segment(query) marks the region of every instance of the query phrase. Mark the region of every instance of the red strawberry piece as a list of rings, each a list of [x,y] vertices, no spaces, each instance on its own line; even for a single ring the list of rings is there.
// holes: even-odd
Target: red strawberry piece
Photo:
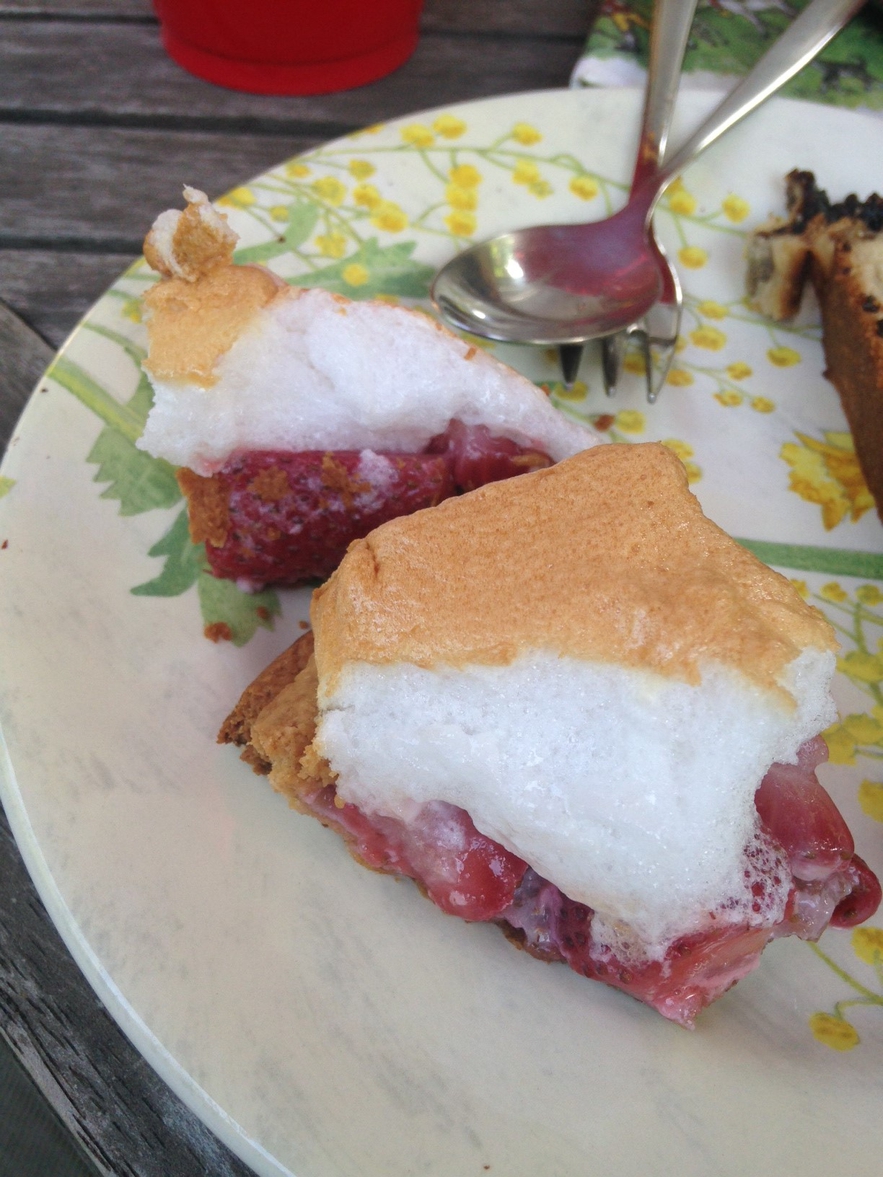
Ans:
[[[451,464],[455,483],[459,491],[468,491],[491,482],[502,480],[551,465],[551,458],[539,448],[526,448],[507,438],[493,436],[488,428],[482,425],[468,426],[458,420],[452,420],[444,433],[430,440],[427,452],[444,454]]]
[[[430,897],[442,910],[468,920],[477,921],[496,918],[511,902],[514,892],[526,869],[524,861],[478,831],[466,811],[443,802],[433,802],[423,806],[407,828],[409,856],[420,873],[420,880]]]
[[[845,821],[831,798],[818,781],[816,774],[799,763],[795,765],[774,764],[765,776],[755,796],[755,804],[765,828],[786,852],[794,878],[809,882],[824,879],[851,859],[854,851],[854,842]]]
[[[418,881],[429,897],[444,911],[470,921],[495,919],[510,903],[527,866],[521,859],[478,831],[466,811],[443,802],[434,802],[421,806],[409,823],[393,818],[375,815],[368,817],[352,804],[340,804],[332,785],[312,798],[313,810],[320,812],[323,820],[338,827],[359,859],[373,869],[405,875]]]
[[[664,1016],[689,1028],[700,1011],[758,965],[762,950],[772,936],[772,928],[729,924],[717,925],[710,919],[708,928],[680,939],[670,946],[662,960],[642,960],[639,945],[632,959],[593,939],[593,909],[568,899],[554,885],[528,870],[512,905],[502,917],[524,935],[524,948],[544,960],[562,960],[577,972],[621,990],[658,1010]]]
[[[758,791],[758,810],[766,832],[758,837],[778,843],[778,867],[788,879],[787,856],[794,875],[785,917],[779,924],[763,918],[759,892],[756,923],[728,923],[725,908],[708,913],[706,926],[673,942],[661,961],[643,958],[640,944],[627,948],[605,944],[591,908],[572,900],[510,852],[478,831],[465,811],[440,801],[420,806],[409,821],[363,814],[354,804],[340,804],[332,785],[311,797],[312,808],[323,821],[339,829],[358,858],[374,869],[413,877],[442,910],[469,920],[497,920],[507,927],[531,954],[548,961],[563,961],[580,974],[618,988],[660,1011],[666,1018],[690,1027],[698,1013],[758,965],[763,949],[771,939],[794,934],[814,940],[827,926],[852,927],[870,917],[881,902],[881,887],[875,875],[852,850],[852,839],[835,805],[816,779],[814,768],[827,757],[823,742],[812,740],[799,751],[797,765],[774,765]],[[762,879],[753,885],[763,891]]]
[[[876,912],[883,898],[883,890],[876,875],[858,855],[854,855],[847,869],[852,884],[850,892],[836,907],[830,921],[831,926],[842,928],[852,927],[862,923]]]
[[[193,537],[204,540],[211,573],[256,588],[269,583],[291,585],[325,578],[338,566],[349,544],[388,520],[434,505],[452,494],[549,465],[552,460],[540,450],[523,447],[508,439],[493,437],[487,428],[454,421],[421,453],[354,451],[251,451],[234,455],[218,473],[206,479],[186,470],[178,473],[187,496]]]
[[[349,544],[388,520],[435,504],[455,491],[448,464],[443,456],[422,454],[365,455],[355,451],[306,451],[298,453],[250,452],[234,457],[215,478],[222,481],[227,503],[228,525],[224,541],[219,547],[207,542],[206,549],[211,571],[218,577],[251,581],[255,586],[269,583],[292,584],[328,577],[343,557]]]

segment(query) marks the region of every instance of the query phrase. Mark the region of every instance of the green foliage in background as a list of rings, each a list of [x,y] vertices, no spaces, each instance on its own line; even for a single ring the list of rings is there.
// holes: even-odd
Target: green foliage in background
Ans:
[[[883,20],[873,13],[859,15],[806,67],[780,91],[781,95],[854,108],[861,105],[874,109],[883,109]],[[791,0],[789,13],[778,6],[758,9],[736,2],[727,7],[708,3],[700,4],[690,36],[684,64],[685,72],[706,71],[724,74],[744,74],[762,56],[799,10],[805,7],[808,0]],[[630,0],[626,3],[607,0],[588,42],[587,53],[600,58],[621,54],[633,56],[647,66],[653,0]]]

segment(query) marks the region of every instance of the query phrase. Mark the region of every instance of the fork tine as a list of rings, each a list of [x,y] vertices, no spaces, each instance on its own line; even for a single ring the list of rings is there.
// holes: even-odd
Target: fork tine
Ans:
[[[653,350],[651,345],[652,341],[645,324],[644,329],[634,333],[637,338],[643,362],[644,368],[648,403],[653,404],[657,398],[659,389],[654,382],[654,357]]]
[[[563,380],[566,388],[570,389],[576,380],[580,367],[585,344],[579,343],[573,344],[563,344],[559,346],[558,351]]]
[[[602,371],[605,390],[608,397],[612,397],[616,394],[626,337],[625,332],[620,332],[602,338]]]
[[[678,274],[665,263],[664,270],[667,280],[663,296],[651,309],[645,318],[649,347],[649,363],[647,369],[647,398],[649,403],[655,403],[668,374],[677,346],[682,314],[682,293]],[[664,251],[659,247],[660,253],[664,255]]]
[[[647,401],[651,404],[655,403],[669,372],[675,352],[675,347],[677,340],[662,339],[649,336],[646,338],[647,348],[646,360],[647,366]]]

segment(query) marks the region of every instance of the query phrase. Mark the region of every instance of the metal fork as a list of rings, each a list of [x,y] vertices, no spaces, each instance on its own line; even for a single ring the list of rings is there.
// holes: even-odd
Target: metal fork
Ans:
[[[658,170],[665,151],[688,35],[693,21],[697,0],[656,0],[652,25],[647,83],[637,159],[631,185],[633,191]],[[654,403],[665,380],[675,352],[680,326],[683,296],[679,278],[655,236],[651,221],[649,241],[658,258],[664,288],[658,301],[642,319],[624,330],[602,339],[602,375],[607,396],[615,395],[624,356],[628,348],[637,343],[643,358],[648,402]],[[567,382],[566,358],[561,355],[562,371]],[[568,360],[573,371],[573,356]]]

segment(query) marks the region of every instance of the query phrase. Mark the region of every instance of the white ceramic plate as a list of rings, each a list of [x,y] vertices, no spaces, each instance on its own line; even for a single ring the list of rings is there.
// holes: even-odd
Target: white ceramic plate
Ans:
[[[465,925],[438,912],[410,886],[356,867],[334,834],[292,812],[213,735],[244,685],[298,633],[309,603],[305,591],[249,600],[197,574],[166,468],[136,457],[132,445],[145,411],[137,361],[145,340],[136,305],[148,273],[136,266],[92,309],[31,401],[3,467],[0,533],[4,801],[25,859],[65,940],[113,1014],[159,1072],[259,1173],[320,1177],[577,1177],[594,1171],[678,1177],[879,1174],[883,1151],[883,927],[825,934],[820,951],[794,940],[771,946],[760,969],[704,1014],[692,1035],[618,993],[513,950],[493,927]],[[850,113],[781,101],[772,103],[697,164],[660,218],[660,232],[680,264],[688,295],[683,349],[657,407],[645,405],[638,375],[619,401],[605,402],[593,362],[585,364],[585,390],[557,402],[622,440],[665,439],[683,456],[708,514],[794,576],[843,631],[844,657],[836,691],[845,721],[831,735],[835,761],[822,774],[855,832],[860,853],[883,871],[882,529],[861,489],[837,397],[824,379],[816,326],[771,328],[742,305],[744,231],[782,205],[782,176],[791,166],[810,167],[836,196],[879,186],[883,124]],[[225,205],[247,248],[287,276],[306,275],[356,296],[375,291],[408,299],[463,241],[527,222],[596,217],[623,199],[640,101],[632,92],[568,91],[512,96],[424,114],[336,142],[232,192]],[[555,380],[555,366],[541,354],[498,349],[538,379]],[[203,624],[222,621],[240,644],[204,640]],[[683,130],[695,125],[709,98],[684,98]]]

